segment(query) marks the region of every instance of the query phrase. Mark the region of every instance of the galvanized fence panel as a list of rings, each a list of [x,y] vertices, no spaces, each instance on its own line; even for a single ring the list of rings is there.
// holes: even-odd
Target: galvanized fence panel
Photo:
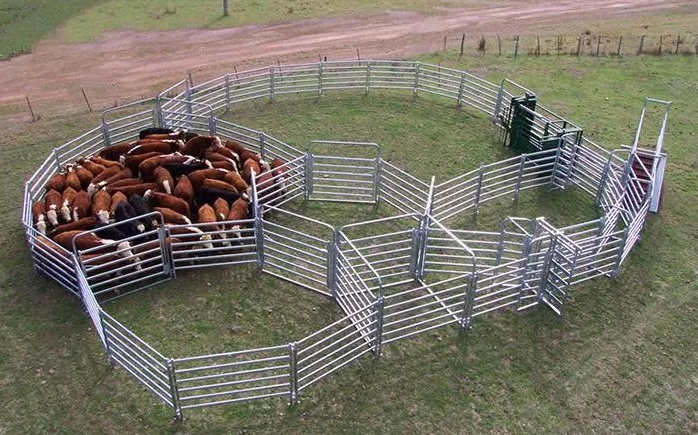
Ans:
[[[385,303],[383,309],[383,345],[451,324],[463,321],[463,309],[471,282],[471,277],[470,273],[464,275],[458,275],[434,282],[426,282],[420,279],[408,289],[389,294],[385,298]]]
[[[279,222],[274,222],[265,219],[261,224],[263,239],[260,253],[262,268],[264,272],[326,296],[332,296],[328,289],[328,273],[331,269],[331,247],[334,242],[334,228],[324,223],[284,210],[264,205],[263,208],[276,214]]]
[[[153,223],[154,228],[120,240],[102,240],[102,244],[87,249],[79,250],[80,239],[99,236],[100,228],[80,233],[73,239],[74,253],[89,285],[95,296],[101,301],[109,301],[140,290],[148,288],[172,278],[171,257],[162,216],[156,212],[108,225],[103,228],[116,228],[129,223]]]
[[[273,70],[273,86],[275,95],[304,93],[308,92],[313,93],[318,93],[320,77],[318,64],[296,64],[292,65],[286,65],[270,66]]]
[[[357,270],[341,249],[335,245],[334,267],[331,286],[335,300],[343,311],[348,315],[353,315],[361,311],[366,307],[372,305],[377,299],[376,293],[369,286],[367,280],[363,279]],[[380,278],[374,270],[373,277]],[[370,267],[369,263],[365,262],[366,267]],[[359,251],[353,251],[357,256]]]
[[[77,262],[75,258],[75,272],[81,298],[87,313],[90,318],[103,346],[106,346],[105,337],[103,326],[101,319],[101,312],[102,310],[93,293],[82,270]]]
[[[379,319],[380,313],[373,304],[351,315],[347,316],[304,338],[297,343],[297,385],[299,393],[323,378],[356,360],[369,352],[376,352],[380,339]],[[356,328],[357,323],[365,324],[365,328]]]
[[[264,158],[270,161],[276,158],[287,161],[293,160],[305,155],[305,153],[297,148],[271,136],[263,133],[261,144],[261,153]]]
[[[381,159],[380,163],[379,186],[379,201],[384,202],[395,208],[403,214],[422,213],[427,202],[429,189],[429,185],[386,161]]]
[[[273,99],[272,85],[273,81],[270,75],[270,68],[264,67],[231,74],[228,86],[228,94],[231,105],[254,99],[263,98],[269,98]]]
[[[289,161],[274,169],[271,178],[262,181],[261,176],[257,176],[255,182],[255,188],[258,203],[278,207],[294,199],[305,195],[306,179],[306,155],[303,155],[293,160]]]
[[[217,133],[223,138],[229,139],[237,142],[254,152],[261,153],[262,149],[261,142],[261,138],[262,132],[238,125],[231,122],[220,119],[216,120]]]
[[[80,292],[74,266],[73,254],[44,235],[29,226],[25,226],[25,230],[30,248],[30,252],[32,257],[35,269],[40,272],[53,279],[60,285],[67,290],[76,295]]]
[[[342,202],[375,204],[378,200],[379,169],[380,159],[380,147],[374,143],[334,141],[317,140],[309,142],[306,169],[308,182],[306,190],[307,194],[307,199],[315,201]],[[318,149],[322,149],[322,153],[311,153]],[[366,150],[357,153],[357,149]]]
[[[596,235],[575,242],[583,248],[578,254],[576,266],[570,278],[570,285],[575,285],[600,276],[611,276],[617,270],[617,260],[623,248],[623,229],[606,234]]]
[[[393,89],[414,90],[415,76],[417,68],[415,62],[396,61],[392,62],[368,60],[370,61],[359,61],[359,65],[364,64],[366,67],[366,93],[373,89]]]
[[[426,254],[426,262],[425,273],[431,273],[462,274],[471,272],[475,269],[484,269],[500,263],[502,258],[500,254],[501,233],[496,232],[465,230],[450,230],[451,236],[439,227],[428,228],[425,256]],[[463,250],[461,243],[467,245],[475,255],[475,263],[473,256]],[[455,236],[457,240],[452,239],[451,235]]]
[[[147,99],[134,102],[107,110],[102,113],[102,126],[106,144],[104,145],[112,145],[120,142],[134,140],[138,139],[140,131],[150,127],[155,127],[159,123],[155,99]]]
[[[524,279],[528,262],[528,258],[523,258],[480,270],[477,272],[475,289],[469,314],[471,318],[507,308],[521,305],[522,299],[526,293],[521,291],[525,283]]]
[[[175,271],[208,267],[217,267],[238,264],[257,264],[258,260],[256,228],[254,224],[254,218],[234,221],[220,221],[213,225],[205,223],[197,223],[181,225],[168,225],[167,230],[171,246],[172,266]]]
[[[420,240],[418,235],[419,223],[415,221],[415,215],[401,215],[348,225],[341,228],[338,234],[337,244],[344,257],[357,273],[357,277],[379,296],[382,290],[413,282]]]
[[[227,404],[271,397],[289,397],[291,393],[291,358],[288,345],[276,346],[210,355],[174,359],[170,361],[176,385],[178,403],[181,410]]]
[[[62,168],[69,163],[73,163],[78,159],[82,157],[86,157],[91,155],[102,149],[105,145],[102,127],[99,126],[60,146],[54,150],[54,156],[57,167]]]
[[[105,339],[105,345],[110,361],[120,366],[168,406],[174,406],[172,390],[168,371],[166,358],[151,346],[110,315],[101,310],[101,318]]]
[[[441,67],[440,65],[420,64],[417,81],[419,91],[441,96],[453,100],[457,105],[460,101],[461,75],[459,71]]]
[[[217,124],[213,109],[210,105],[206,104],[193,102],[185,100],[164,98],[161,100],[165,103],[173,101],[178,104],[163,109],[164,103],[161,107],[162,126],[177,130],[177,129],[192,130],[212,134],[216,134]]]
[[[191,87],[189,91],[192,102],[208,105],[215,111],[229,107],[229,96],[228,91],[229,81],[230,79],[228,74],[205,82],[192,87]]]
[[[358,89],[366,91],[367,66],[367,62],[361,65],[356,61],[332,61],[330,62],[320,62],[318,65],[319,85],[318,92],[319,95],[327,91]]]

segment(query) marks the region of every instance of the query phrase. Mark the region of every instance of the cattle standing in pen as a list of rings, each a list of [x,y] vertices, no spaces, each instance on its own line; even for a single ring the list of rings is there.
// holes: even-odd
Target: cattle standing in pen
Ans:
[[[190,208],[188,203],[184,200],[176,196],[149,190],[143,196],[144,200],[149,204],[159,207],[169,208],[185,216],[190,216]]]
[[[111,195],[105,190],[100,190],[93,195],[92,200],[92,204],[91,209],[92,213],[97,219],[97,220],[103,224],[108,224],[109,222],[111,201]]]
[[[32,206],[32,215],[34,227],[39,232],[42,234],[47,234],[46,213],[46,204],[42,201],[36,201]]]
[[[72,203],[72,217],[74,221],[78,221],[82,218],[89,216],[91,208],[91,199],[89,195],[86,191],[82,190],[77,193]]]

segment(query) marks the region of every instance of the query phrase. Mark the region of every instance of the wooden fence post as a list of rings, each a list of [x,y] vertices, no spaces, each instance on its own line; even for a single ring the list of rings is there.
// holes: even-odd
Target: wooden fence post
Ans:
[[[465,34],[463,34],[461,39],[460,50],[459,58],[463,55],[464,51],[464,48]]]
[[[519,38],[518,34],[515,38],[515,44],[514,57],[517,57],[518,55],[519,42]]]
[[[582,41],[582,36],[579,36],[578,41],[576,56],[580,56]]]
[[[223,16],[228,16],[229,14],[228,0],[223,0]]]
[[[597,38],[597,44],[596,55],[597,59],[599,57],[600,49],[601,39],[601,35],[598,35]]]
[[[645,38],[645,35],[642,35],[641,38],[639,46],[637,53],[637,55],[641,55],[643,51],[644,42]]]
[[[659,46],[658,51],[658,55],[660,55],[662,54],[662,50],[663,36],[664,35],[660,34]]]
[[[500,57],[502,53],[501,40],[499,33],[497,36],[498,46],[498,53]]]
[[[618,46],[617,51],[617,56],[620,56],[621,52],[621,47],[623,38],[622,34],[619,38]]]

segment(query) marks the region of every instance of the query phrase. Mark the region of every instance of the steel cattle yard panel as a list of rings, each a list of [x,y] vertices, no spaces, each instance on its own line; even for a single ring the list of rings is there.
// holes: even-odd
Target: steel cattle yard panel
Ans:
[[[182,410],[280,396],[295,404],[304,389],[370,352],[379,357],[383,345],[451,324],[470,326],[473,318],[504,309],[522,310],[544,303],[561,316],[570,286],[601,276],[614,276],[638,239],[658,188],[654,183],[666,124],[666,112],[655,152],[637,148],[645,112],[645,103],[633,146],[610,152],[583,136],[580,128],[543,107],[523,108],[526,139],[536,147],[555,141],[555,147],[485,165],[439,184],[423,182],[381,158],[377,144],[317,141],[310,146],[326,146],[331,152],[304,151],[266,134],[216,117],[216,112],[250,99],[275,99],[283,94],[310,93],[321,95],[326,91],[390,89],[441,96],[458,107],[466,106],[485,112],[505,131],[512,111],[512,98],[530,91],[506,79],[499,86],[462,71],[417,62],[362,60],[293,65],[279,65],[231,73],[193,87],[186,79],[161,92],[155,100],[139,101],[105,111],[100,125],[54,150],[25,184],[22,220],[35,268],[81,298],[109,359],[124,369],[182,418]],[[252,217],[243,220],[218,222],[215,229],[206,224],[164,226],[158,212],[132,219],[156,224],[133,237],[82,250],[67,250],[33,228],[32,203],[41,199],[47,180],[67,164],[116,143],[137,138],[139,130],[156,126],[189,129],[239,142],[269,160],[284,160],[269,181],[258,174],[251,185]],[[346,316],[298,341],[270,347],[183,358],[167,358],[103,310],[101,303],[174,278],[179,270],[228,265],[256,263],[262,271],[335,300]],[[442,223],[498,198],[517,198],[522,190],[545,186],[552,188],[578,187],[597,203],[604,215],[599,219],[562,228],[553,227],[544,219],[506,218],[499,232],[450,230]],[[401,215],[336,228],[282,208],[283,204],[300,197],[322,201],[387,204]],[[363,155],[358,154],[349,148],[363,148]],[[96,231],[88,231],[76,237],[87,237]]]

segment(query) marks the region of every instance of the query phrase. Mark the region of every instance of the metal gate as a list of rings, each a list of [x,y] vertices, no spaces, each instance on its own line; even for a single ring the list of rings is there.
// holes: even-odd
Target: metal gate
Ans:
[[[307,181],[306,190],[306,199],[319,201],[361,203],[374,204],[378,203],[380,163],[380,146],[374,143],[360,142],[326,141],[317,140],[310,142],[307,149],[308,153],[306,164]]]

